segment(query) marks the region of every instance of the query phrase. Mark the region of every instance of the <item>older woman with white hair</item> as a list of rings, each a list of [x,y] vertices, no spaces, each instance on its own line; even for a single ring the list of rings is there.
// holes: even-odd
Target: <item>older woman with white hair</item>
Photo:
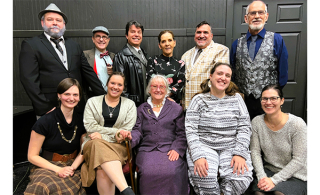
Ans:
[[[137,120],[132,132],[123,136],[132,139],[132,147],[137,147],[136,165],[140,168],[138,172],[140,177],[139,182],[139,189],[141,194],[188,194],[188,185],[187,164],[185,158],[185,154],[187,146],[184,122],[185,122],[183,108],[178,104],[166,98],[170,92],[167,80],[163,75],[154,75],[149,82],[146,90],[150,95],[146,102],[139,106],[137,110]]]

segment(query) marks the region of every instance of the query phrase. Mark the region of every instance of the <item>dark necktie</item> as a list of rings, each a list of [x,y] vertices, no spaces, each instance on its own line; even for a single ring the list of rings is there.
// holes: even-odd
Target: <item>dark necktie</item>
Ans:
[[[59,39],[50,38],[56,45],[56,47],[60,52],[63,56],[63,51],[61,46],[60,46],[59,42],[63,40],[61,38]]]
[[[193,64],[195,63],[197,59],[200,55],[202,51],[202,49],[199,49],[195,57]]]
[[[254,56],[256,44],[257,35],[253,36],[251,36],[251,40],[252,40],[249,46],[249,55],[252,60],[254,60]]]
[[[100,58],[104,58],[102,57],[107,56],[109,55],[107,50],[105,53],[101,53],[100,56]]]

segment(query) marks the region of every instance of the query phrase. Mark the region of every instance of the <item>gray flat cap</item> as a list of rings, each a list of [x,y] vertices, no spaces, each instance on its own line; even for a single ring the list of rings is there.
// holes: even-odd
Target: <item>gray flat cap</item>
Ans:
[[[106,33],[108,36],[110,34],[107,28],[106,28],[102,26],[99,26],[95,27],[92,31],[93,33],[99,31]]]
[[[67,21],[67,16],[62,12],[61,11],[54,3],[51,3],[46,9],[41,11],[38,15],[38,17],[41,21],[41,18],[45,13],[50,12],[55,12],[61,15],[63,18],[65,22],[65,24],[66,24],[68,20]]]

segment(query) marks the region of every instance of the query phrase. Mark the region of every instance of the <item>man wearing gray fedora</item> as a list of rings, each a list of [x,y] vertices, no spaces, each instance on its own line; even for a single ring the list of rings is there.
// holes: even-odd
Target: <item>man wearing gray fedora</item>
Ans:
[[[58,103],[56,89],[60,81],[66,78],[73,78],[78,80],[81,86],[85,83],[89,85],[95,95],[101,95],[105,92],[98,78],[93,69],[89,64],[79,44],[63,36],[66,29],[65,26],[68,21],[67,17],[55,4],[51,3],[47,8],[39,13],[38,17],[41,21],[44,32],[40,35],[23,41],[21,47],[19,59],[20,79],[25,90],[32,102],[34,110],[37,116],[41,116],[55,109]],[[80,101],[76,110],[81,113],[83,112],[85,105],[84,97],[82,96]]]
[[[109,77],[109,75],[111,75],[113,71],[112,72],[113,61],[115,54],[109,51],[107,51],[107,47],[109,43],[110,39],[110,34],[107,28],[103,26],[96,26],[92,31],[93,35],[92,36],[92,40],[95,46],[92,49],[84,51],[85,57],[87,58],[88,62],[92,68],[93,68],[99,79],[105,91],[107,91],[107,86],[106,84]],[[93,96],[90,88],[87,93],[89,98]]]

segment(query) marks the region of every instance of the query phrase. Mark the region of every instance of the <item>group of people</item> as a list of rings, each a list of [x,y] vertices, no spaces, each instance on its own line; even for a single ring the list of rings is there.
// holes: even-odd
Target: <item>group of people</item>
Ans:
[[[29,183],[24,194],[49,194],[55,192],[70,194],[86,194],[84,187],[89,187],[96,179],[98,194],[114,194],[116,186],[123,195],[135,194],[127,183],[121,167],[129,160],[123,140],[131,139],[131,147],[136,150],[135,162],[138,168],[139,180],[139,193],[144,194],[188,194],[193,189],[196,194],[243,194],[252,184],[252,190],[257,195],[270,194],[307,194],[307,176],[306,159],[307,155],[306,124],[301,118],[281,110],[284,100],[282,89],[287,84],[288,72],[288,54],[282,37],[278,34],[265,30],[264,25],[268,18],[267,6],[261,1],[254,1],[247,6],[245,20],[249,27],[248,33],[232,43],[230,55],[228,47],[214,42],[210,24],[205,21],[197,24],[194,39],[196,46],[186,52],[179,61],[173,55],[176,42],[173,32],[168,30],[161,31],[158,37],[158,46],[163,53],[149,58],[146,52],[141,46],[144,28],[137,20],[129,21],[126,26],[127,44],[116,54],[106,50],[110,40],[110,33],[106,27],[98,26],[92,30],[92,39],[95,48],[83,52],[78,43],[64,37],[65,26],[68,21],[66,16],[55,4],[51,4],[38,15],[44,30],[43,34],[22,42],[20,57],[20,73],[22,83],[31,100],[38,119],[32,128],[28,152],[28,160],[35,165],[31,170]]]

